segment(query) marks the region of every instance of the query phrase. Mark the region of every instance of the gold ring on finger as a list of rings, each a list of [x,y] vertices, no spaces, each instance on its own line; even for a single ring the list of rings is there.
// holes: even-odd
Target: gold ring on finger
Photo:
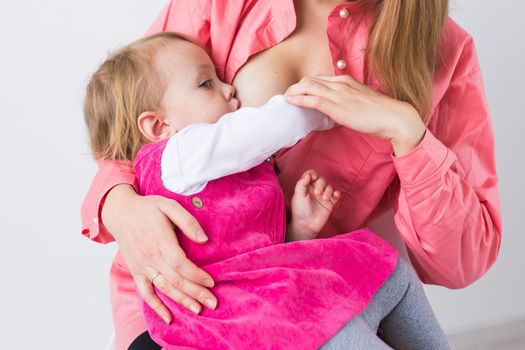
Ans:
[[[149,277],[150,284],[151,283],[153,283],[155,279],[156,278],[160,276],[161,275],[160,272],[155,272],[154,274]]]

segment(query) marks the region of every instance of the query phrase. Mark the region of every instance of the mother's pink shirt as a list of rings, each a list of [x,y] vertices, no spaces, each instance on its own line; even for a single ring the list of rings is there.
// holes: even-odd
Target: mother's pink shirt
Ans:
[[[495,165],[493,132],[488,112],[480,69],[472,38],[448,18],[439,55],[440,59],[433,88],[433,106],[423,141],[412,152],[400,157],[393,156],[391,144],[341,127],[308,138],[275,158],[287,201],[291,197],[295,183],[305,169],[314,167],[344,194],[322,234],[327,236],[369,225],[386,210],[393,207],[396,227],[407,248],[408,254],[422,281],[454,288],[464,287],[482,276],[497,258],[501,237],[501,217]],[[232,1],[210,0],[173,0],[165,7],[148,32],[175,31],[185,33],[208,47],[220,77],[231,83],[239,68],[254,54],[281,42],[295,30],[296,16],[292,0],[244,0]],[[372,14],[356,3],[343,2],[335,6],[328,19],[327,32],[334,74],[348,74],[363,83],[364,55]],[[96,241],[106,243],[114,240],[99,220],[102,201],[109,189],[118,184],[134,184],[131,163],[103,161],[82,206],[83,234]],[[140,316],[138,304],[130,306],[124,314]],[[373,78],[368,83],[372,88],[381,89],[380,83]],[[336,64],[343,59],[347,65],[341,70]],[[132,290],[120,291],[133,298]],[[347,9],[350,15],[345,17],[343,9]]]

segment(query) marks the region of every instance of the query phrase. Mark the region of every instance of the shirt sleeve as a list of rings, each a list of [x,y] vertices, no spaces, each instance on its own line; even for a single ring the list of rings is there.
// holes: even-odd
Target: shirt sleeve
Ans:
[[[127,184],[134,185],[134,176],[131,162],[115,162],[107,160],[98,161],[99,170],[92,182],[81,207],[82,229],[82,234],[96,242],[105,243],[115,240],[103,225],[100,215],[105,197],[114,186],[121,184]],[[196,0],[192,1],[182,0],[172,0],[164,8],[145,34],[148,35],[164,31],[176,31],[185,34],[205,46],[210,47],[209,17],[211,2],[206,0]]]
[[[99,169],[93,180],[86,196],[82,204],[81,210],[82,228],[82,234],[94,241],[101,243],[107,243],[115,240],[102,223],[101,216],[101,209],[105,198],[108,192],[115,186],[121,184],[128,184],[134,186],[134,174],[132,168],[131,162],[125,161],[98,160]]]
[[[176,193],[187,195],[199,192],[205,186],[208,181],[239,172],[247,170],[261,163],[280,149],[292,146],[313,130],[324,130],[334,126],[333,121],[323,114],[314,110],[297,107],[287,103],[283,95],[278,95],[271,98],[267,104],[258,108],[245,107],[223,116],[216,124],[194,124],[182,130],[169,140],[163,153],[161,163],[163,184],[169,190]]]
[[[407,246],[409,255],[422,281],[452,288],[462,288],[480,278],[495,261],[499,251],[501,236],[501,215],[494,152],[494,137],[485,97],[483,83],[473,43],[470,38],[464,49],[459,64],[468,68],[463,74],[454,76],[432,117],[422,142],[408,154],[393,159],[400,181],[397,198],[395,218],[396,225]]]

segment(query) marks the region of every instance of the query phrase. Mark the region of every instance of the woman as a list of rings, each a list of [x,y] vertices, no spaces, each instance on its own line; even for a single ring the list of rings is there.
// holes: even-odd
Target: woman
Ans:
[[[342,193],[342,197],[322,235],[329,236],[367,225],[390,208],[395,208],[395,224],[422,281],[460,289],[482,276],[495,260],[499,249],[501,226],[492,130],[487,110],[479,68],[472,39],[446,15],[447,1],[368,0],[348,2],[311,0],[249,1],[178,0],[170,2],[148,32],[167,31],[184,32],[209,48],[221,79],[236,86],[238,97],[245,106],[261,105],[271,96],[288,90],[290,102],[316,108],[328,114],[344,126],[306,139],[291,149],[278,154],[275,160],[287,201],[293,192],[293,185],[306,168],[316,168]],[[137,337],[136,344],[147,336],[133,285],[118,282],[125,280],[119,267],[125,261],[143,298],[169,323],[170,315],[154,293],[150,279],[154,279],[155,286],[189,309],[198,312],[202,304],[213,308],[217,300],[206,288],[214,285],[209,276],[186,259],[178,245],[171,224],[175,224],[193,240],[204,243],[206,238],[197,222],[175,203],[156,197],[138,197],[132,187],[133,175],[128,164],[103,161],[83,206],[84,234],[99,242],[117,241],[121,252],[112,269],[112,295],[120,302],[114,305],[118,348],[126,349]]]

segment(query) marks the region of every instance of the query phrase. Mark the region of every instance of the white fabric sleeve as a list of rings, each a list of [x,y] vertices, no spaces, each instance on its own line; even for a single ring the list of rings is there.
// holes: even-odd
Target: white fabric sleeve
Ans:
[[[192,124],[181,130],[168,141],[161,160],[161,176],[163,184],[167,189],[178,194],[189,195],[199,192],[206,186],[207,182],[224,176],[247,170],[261,163],[282,148],[291,147],[310,132],[314,130],[325,130],[334,126],[334,122],[325,115],[315,110],[297,107],[287,103],[283,95],[275,95],[264,105],[257,108],[245,107],[231,113],[226,114],[213,124]]]

